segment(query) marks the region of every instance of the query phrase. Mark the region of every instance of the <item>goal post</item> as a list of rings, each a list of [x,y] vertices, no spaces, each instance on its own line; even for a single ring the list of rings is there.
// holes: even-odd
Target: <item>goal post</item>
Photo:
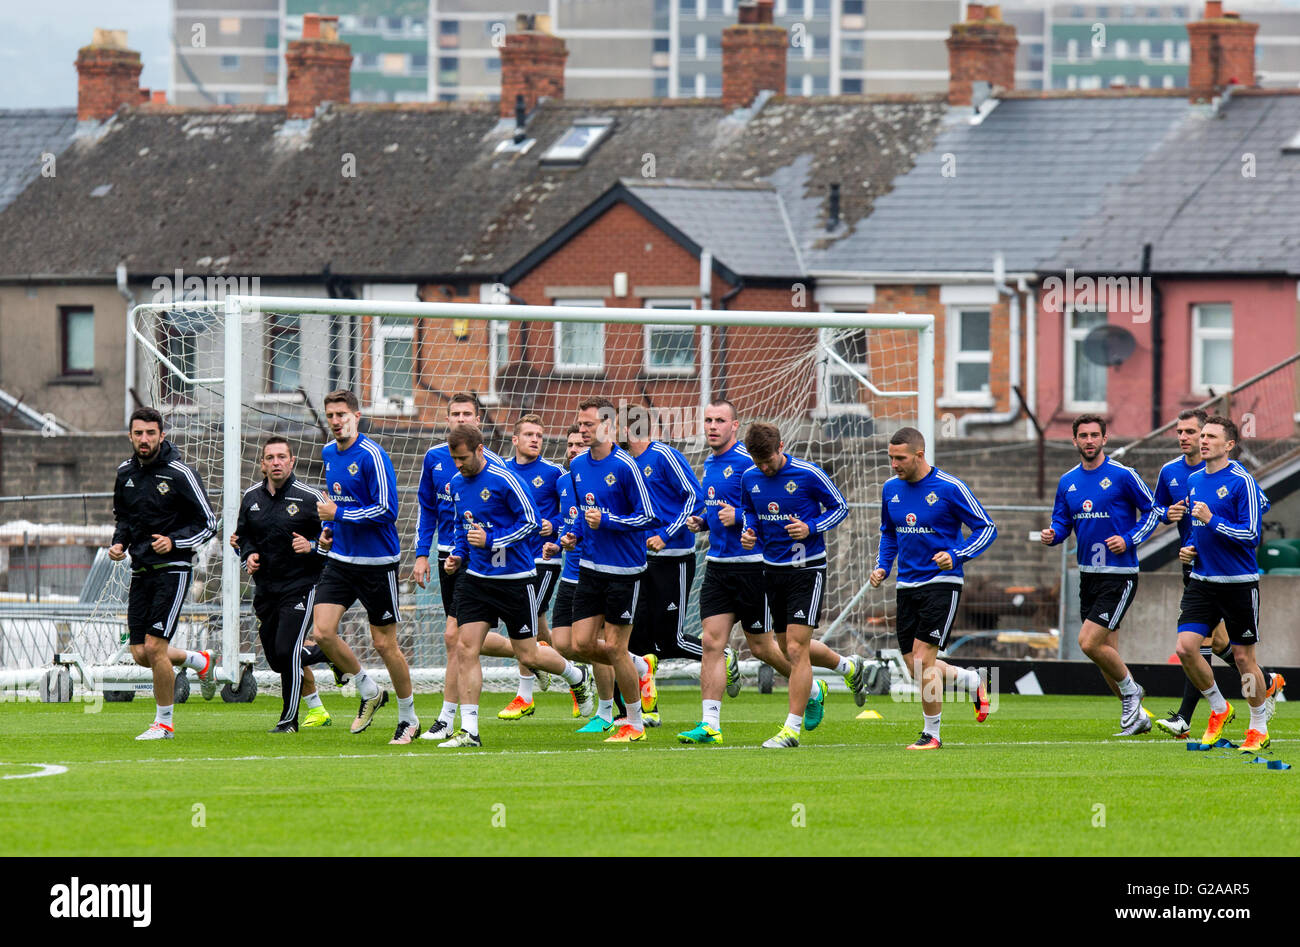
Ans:
[[[426,690],[441,680],[440,602],[408,585],[415,538],[415,488],[424,451],[446,438],[445,405],[449,393],[468,389],[484,402],[489,446],[510,451],[509,430],[517,418],[536,409],[546,420],[545,458],[562,463],[564,434],[582,397],[599,393],[622,405],[650,407],[660,428],[657,437],[683,450],[698,475],[705,455],[702,411],[714,397],[734,401],[743,421],[768,420],[781,427],[788,452],[825,465],[851,504],[851,517],[828,537],[831,565],[821,636],[840,635],[857,647],[893,606],[865,582],[877,547],[879,487],[890,474],[884,444],[897,426],[914,425],[934,444],[934,315],[902,313],[701,310],[688,300],[658,308],[614,308],[572,299],[553,306],[229,294],[223,300],[143,305],[131,310],[132,330],[141,344],[143,389],[164,414],[186,461],[199,467],[210,493],[221,491],[222,533],[207,550],[213,569],[203,585],[206,606],[221,615],[219,680],[234,682],[253,649],[248,584],[229,540],[243,491],[259,477],[254,458],[268,433],[289,433],[304,481],[319,487],[319,454],[327,437],[317,415],[325,392],[340,387],[357,391],[372,437],[393,456],[399,483],[404,617],[415,613],[414,629],[401,636],[417,682]]]

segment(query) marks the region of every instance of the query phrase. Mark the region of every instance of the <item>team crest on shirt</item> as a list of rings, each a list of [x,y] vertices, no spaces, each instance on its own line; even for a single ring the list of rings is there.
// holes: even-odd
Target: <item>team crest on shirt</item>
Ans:
[[[539,488],[543,486],[544,482],[543,478],[539,475],[532,480],[532,486]]]
[[[1228,490],[1226,486],[1220,486],[1216,492],[1216,495],[1221,499],[1227,496]]]
[[[1082,510],[1085,512],[1091,512],[1093,505],[1091,499],[1085,499],[1082,504]]]
[[[788,481],[784,487],[787,493],[792,494],[796,492],[797,488],[797,484],[793,481]]]
[[[916,524],[917,518],[914,513],[908,513],[905,518],[905,520],[908,526],[913,526]]]
[[[729,478],[733,474],[734,470],[733,466],[728,465],[723,471],[724,478]]]
[[[938,499],[937,494],[932,491],[925,498],[928,505],[933,505]]]
[[[595,506],[596,499],[593,493],[588,492],[584,497],[585,503],[589,506]]]
[[[287,511],[290,516],[295,516],[299,512],[299,508],[296,503],[291,503],[286,507]]]
[[[644,476],[648,477],[652,475],[653,468],[648,464],[643,471]]]
[[[767,506],[769,513],[779,513],[780,509],[778,502],[772,501]]]
[[[712,485],[708,487],[707,494],[709,499],[714,499],[716,494],[715,489]]]
[[[351,475],[356,476],[359,471],[359,466],[354,462],[348,466],[347,470]]]
[[[1107,489],[1111,486],[1112,482],[1107,476],[1100,481],[1100,485],[1103,489]]]
[[[485,501],[487,501],[491,495],[489,489],[485,488],[480,492],[480,498]]]
[[[168,493],[170,488],[168,483],[164,482],[159,482],[157,485],[157,489],[160,494],[165,495]]]
[[[605,478],[606,485],[613,486],[616,482],[616,476],[612,473],[608,473]]]

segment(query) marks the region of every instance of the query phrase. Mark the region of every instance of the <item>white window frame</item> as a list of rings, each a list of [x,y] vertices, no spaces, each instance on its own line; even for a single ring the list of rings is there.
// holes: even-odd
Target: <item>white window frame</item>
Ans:
[[[605,370],[604,358],[605,338],[605,322],[593,323],[599,329],[599,345],[601,352],[601,360],[599,364],[585,364],[564,362],[562,354],[562,333],[565,326],[573,323],[558,322],[554,324],[554,373],[563,376],[592,376],[602,374]],[[589,298],[555,298],[552,305],[559,306],[605,308],[604,299]]]
[[[992,407],[995,402],[991,391],[992,375],[992,344],[993,308],[991,304],[965,304],[948,306],[945,339],[945,373],[944,396],[941,400],[943,406]],[[987,312],[989,320],[989,350],[982,352],[961,352],[960,347],[961,320],[966,312]],[[986,364],[989,368],[989,389],[981,392],[959,392],[957,386],[958,364]]]
[[[407,319],[400,324],[385,325],[380,316],[371,316],[370,321],[370,366],[371,376],[369,413],[378,416],[406,416],[415,414],[414,396],[418,359],[418,351],[415,344],[415,320]],[[412,347],[412,396],[393,400],[388,399],[383,389],[385,342],[389,339],[409,339]],[[403,302],[420,301],[418,284],[377,284],[363,286],[364,299]]]
[[[643,369],[646,375],[658,377],[694,377],[697,373],[699,350],[698,335],[693,327],[677,325],[646,324],[643,328]],[[690,367],[656,366],[651,364],[652,336],[656,330],[679,330],[691,327],[693,359]],[[692,298],[656,298],[643,301],[643,307],[649,309],[695,310],[697,302]]]
[[[1234,337],[1234,328],[1203,327],[1199,324],[1201,314],[1204,308],[1210,306],[1227,306],[1230,320],[1233,316],[1231,302],[1194,304],[1192,308],[1192,375],[1192,389],[1194,393],[1209,395],[1212,386],[1219,394],[1231,388],[1234,380],[1229,379],[1226,385],[1219,384],[1211,386],[1204,378],[1204,361],[1202,353],[1202,341],[1227,341],[1232,345]]]
[[[275,388],[273,384],[274,365],[273,360],[273,341],[277,333],[273,324],[278,321],[277,314],[268,314],[263,322],[264,345],[266,356],[265,365],[266,369],[263,394],[270,400],[279,401],[289,399],[299,403],[302,399],[297,390]],[[304,385],[303,360],[303,326],[302,315],[294,317],[296,321],[292,334],[296,336],[298,350],[296,370],[300,386]]]
[[[871,416],[871,404],[861,402],[843,403],[831,401],[831,396],[834,389],[832,378],[837,377],[852,377],[845,370],[823,353],[828,346],[829,339],[836,330],[821,328],[818,332],[818,363],[816,375],[816,401],[815,416],[821,418],[856,415]],[[821,312],[837,312],[863,313],[868,311],[865,306],[821,305]],[[869,329],[857,330],[868,333],[868,362],[854,363],[854,367],[865,377],[870,378],[869,362],[870,350],[870,340]]]
[[[1076,401],[1073,397],[1075,386],[1075,343],[1083,340],[1091,329],[1076,329],[1073,325],[1073,317],[1077,309],[1073,306],[1067,306],[1064,316],[1064,380],[1063,403],[1066,411],[1077,413],[1087,412],[1101,414],[1108,413],[1108,401]],[[1107,398],[1109,393],[1109,379],[1107,375]],[[1102,310],[1085,310],[1080,311],[1097,312]]]

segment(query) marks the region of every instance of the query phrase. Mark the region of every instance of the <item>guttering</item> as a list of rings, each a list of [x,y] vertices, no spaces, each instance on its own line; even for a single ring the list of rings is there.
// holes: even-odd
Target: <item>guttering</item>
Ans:
[[[1020,294],[1007,285],[1003,270],[1003,255],[999,252],[995,258],[993,284],[1001,295],[1010,297],[1009,370],[1009,389],[1014,389],[1020,384]],[[958,436],[964,438],[968,436],[968,430],[971,425],[996,425],[1012,423],[1018,416],[1021,408],[1012,402],[1013,392],[1009,390],[1008,395],[1009,406],[1006,411],[963,415],[957,422]],[[1023,278],[1017,278],[1017,288],[1023,293],[1026,285]]]

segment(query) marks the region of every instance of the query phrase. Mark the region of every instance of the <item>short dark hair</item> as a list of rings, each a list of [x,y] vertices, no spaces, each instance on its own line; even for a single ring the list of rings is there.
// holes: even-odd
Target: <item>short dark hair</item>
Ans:
[[[925,438],[921,431],[912,427],[903,427],[896,431],[889,440],[890,445],[905,445],[914,451],[919,452],[925,450]]]
[[[596,409],[604,416],[607,412],[612,415],[616,411],[616,407],[611,400],[602,396],[590,396],[581,400],[578,405],[578,411],[583,411],[594,408]]]
[[[519,418],[515,423],[514,428],[514,433],[518,434],[524,424],[531,424],[544,428],[540,415],[533,413],[527,413]]]
[[[1177,417],[1179,421],[1192,419],[1195,418],[1198,422],[1198,427],[1203,427],[1208,419],[1208,415],[1205,410],[1198,408],[1188,408],[1180,412]]]
[[[630,439],[635,435],[637,440],[651,440],[653,429],[653,422],[650,410],[643,406],[634,405],[627,408],[625,415],[625,435]]]
[[[268,437],[263,444],[262,451],[264,455],[268,447],[274,444],[283,443],[289,450],[290,456],[294,456],[294,452],[290,443],[286,437],[282,435],[275,434]]]
[[[156,423],[159,427],[159,431],[163,430],[164,426],[163,420],[161,414],[153,407],[144,406],[136,409],[131,414],[128,425],[128,431],[133,423],[138,420],[148,423]]]
[[[449,448],[466,447],[472,452],[478,449],[483,443],[482,433],[479,429],[471,425],[457,425],[450,430],[447,440]]]
[[[713,400],[706,406],[709,407],[724,405],[728,406],[731,411],[734,420],[739,418],[739,413],[734,403],[727,399],[723,398]]]
[[[481,414],[481,407],[477,398],[474,394],[464,391],[460,391],[452,394],[448,401],[447,409],[450,411],[452,405],[459,403],[467,403],[472,405],[476,415]]]
[[[1239,442],[1240,438],[1239,430],[1236,424],[1228,417],[1221,415],[1212,415],[1207,417],[1202,427],[1212,424],[1220,425],[1224,429],[1225,435],[1228,439],[1234,442]]]
[[[357,412],[360,410],[360,404],[358,398],[352,391],[345,389],[338,389],[327,394],[322,404],[326,406],[331,403],[345,403],[350,411]]]
[[[568,428],[566,432],[566,437],[576,434],[581,434],[581,429],[579,425],[573,422]]]
[[[1098,414],[1080,414],[1075,418],[1072,424],[1072,436],[1077,437],[1079,427],[1084,424],[1094,423],[1099,425],[1101,434],[1105,437],[1107,430],[1106,420]]]
[[[781,436],[779,430],[775,425],[764,422],[755,422],[750,424],[745,437],[745,444],[752,457],[759,458],[766,458],[775,454],[780,450],[781,442]]]

